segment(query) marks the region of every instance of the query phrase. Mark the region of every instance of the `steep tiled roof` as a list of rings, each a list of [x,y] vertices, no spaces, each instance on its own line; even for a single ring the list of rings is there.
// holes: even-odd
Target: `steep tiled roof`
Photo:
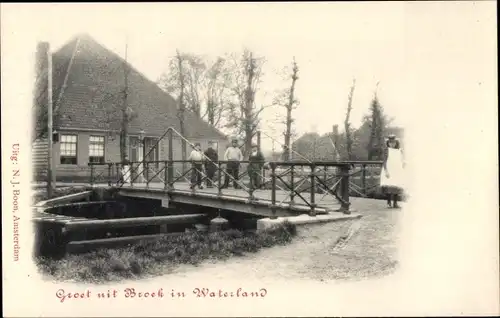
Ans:
[[[180,122],[177,116],[177,110],[176,101],[168,94],[159,88],[157,84],[151,81],[116,54],[107,49],[98,43],[88,35],[79,35],[58,50],[53,55],[53,96],[55,110],[58,115],[55,119],[55,126],[61,128],[68,127],[90,129],[114,129],[118,130],[120,125],[119,116],[123,102],[125,82],[125,68],[128,68],[127,105],[137,114],[130,124],[129,132],[134,135],[144,128],[146,135],[162,135],[168,127],[173,127],[180,132]],[[227,137],[191,112],[185,112],[185,136],[192,138],[209,138],[218,139]],[[69,68],[69,72],[65,82],[66,73]]]

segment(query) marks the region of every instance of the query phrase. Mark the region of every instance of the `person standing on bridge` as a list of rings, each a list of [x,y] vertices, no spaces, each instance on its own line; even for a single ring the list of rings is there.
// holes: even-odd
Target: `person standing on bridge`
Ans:
[[[235,189],[239,188],[238,182],[239,178],[239,169],[240,163],[243,159],[243,154],[238,146],[238,142],[237,138],[232,140],[232,145],[229,147],[227,149],[224,156],[224,160],[227,161],[225,180],[224,184],[222,188],[227,188],[229,185],[229,176],[233,177],[233,185]]]
[[[193,189],[197,186],[201,189],[203,189],[202,180],[203,159],[204,159],[200,143],[196,143],[195,146],[188,159],[192,162],[192,171],[193,169],[191,176],[191,184],[190,188]]]
[[[253,189],[260,189],[261,185],[261,176],[262,170],[264,166],[265,160],[263,155],[259,149],[257,144],[252,144],[252,149],[251,153],[249,157],[249,164],[247,169],[250,179],[250,184]]]
[[[208,188],[212,188],[214,179],[215,173],[217,169],[218,155],[215,144],[215,142],[211,142],[208,149],[204,152],[205,158],[206,156],[205,165],[205,169],[207,176],[206,183]]]
[[[404,159],[399,140],[396,139],[395,135],[390,135],[386,143],[386,147],[384,156],[384,160],[380,180],[380,184],[387,197],[387,204],[389,208],[399,208],[398,203],[403,192],[404,186],[404,165],[405,167]]]

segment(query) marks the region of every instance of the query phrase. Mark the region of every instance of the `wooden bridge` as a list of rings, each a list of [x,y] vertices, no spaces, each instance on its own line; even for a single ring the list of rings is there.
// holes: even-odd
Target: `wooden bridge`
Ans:
[[[273,161],[259,164],[264,167],[257,172],[261,185],[256,189],[249,180],[247,168],[249,161],[240,161],[240,174],[237,179],[227,173],[225,161],[212,162],[205,157],[206,162],[213,165],[216,172],[212,181],[213,187],[200,189],[190,187],[190,175],[196,171],[189,161],[173,160],[172,141],[174,133],[185,140],[188,145],[195,146],[173,129],[169,129],[163,137],[168,137],[169,144],[168,159],[158,161],[142,161],[122,163],[118,162],[110,162],[102,164],[90,163],[90,184],[94,187],[104,187],[117,188],[121,196],[161,200],[163,205],[167,207],[171,203],[179,203],[247,213],[274,218],[281,216],[308,214],[312,216],[337,211],[348,215],[352,209],[349,198],[350,193],[354,192],[363,196],[377,185],[367,185],[367,172],[373,177],[373,171],[379,169],[382,163],[378,161],[349,161],[313,162],[308,160],[283,162]],[[208,179],[205,171],[201,171],[203,187]],[[237,188],[225,188],[224,183],[235,184]],[[358,184],[352,180],[356,177],[363,182]]]
[[[206,158],[208,164],[212,164],[215,170],[215,176],[212,180],[212,187],[197,188],[190,185],[190,177],[196,168],[190,162],[173,159],[172,140],[175,129],[169,129],[162,138],[168,135],[169,144],[168,158],[160,161],[114,162],[89,164],[89,189],[85,192],[43,202],[37,208],[33,220],[37,224],[40,250],[50,249],[60,246],[79,248],[87,246],[120,242],[129,242],[139,239],[155,238],[159,235],[172,234],[167,226],[196,222],[206,223],[209,210],[227,211],[274,219],[283,216],[294,216],[307,214],[313,217],[334,212],[341,214],[350,214],[356,207],[351,206],[350,198],[351,192],[363,196],[377,187],[381,162],[373,161],[349,161],[313,162],[308,160],[283,162],[275,161],[258,163],[263,167],[256,172],[261,184],[257,188],[250,182],[247,168],[249,161],[240,161],[240,174],[235,178],[226,172],[226,161],[211,162]],[[83,195],[88,196],[97,191],[89,191],[103,188],[126,198],[136,198],[160,201],[162,207],[185,205],[196,207],[188,214],[178,215],[168,212],[157,214],[146,209],[130,215],[120,210],[124,203],[110,201],[74,202]],[[152,233],[145,235],[137,235],[132,228],[148,228],[152,227]],[[205,187],[208,177],[202,169],[202,183]],[[223,184],[234,184],[237,188],[226,188]],[[206,207],[206,211],[198,207]],[[87,209],[85,213],[80,208]]]

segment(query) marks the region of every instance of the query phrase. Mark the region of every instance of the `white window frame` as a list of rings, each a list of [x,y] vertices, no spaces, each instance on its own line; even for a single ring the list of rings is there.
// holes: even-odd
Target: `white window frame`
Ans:
[[[89,138],[89,151],[88,158],[89,162],[94,163],[104,163],[105,161],[105,148],[106,140],[105,136],[101,135],[90,135]],[[95,149],[95,146],[101,146],[102,144],[102,156],[99,155],[92,155],[92,151],[95,151],[100,152],[101,149]],[[97,161],[92,161],[91,158],[100,158],[102,157],[102,162],[101,160]],[[96,138],[102,139],[98,141],[91,139]],[[94,146],[94,149],[91,148]]]
[[[60,159],[60,164],[67,165],[76,165],[78,161],[78,135],[76,134],[62,134],[61,133],[59,142],[60,146],[60,151],[59,155]],[[63,162],[64,161],[62,160],[67,158],[74,158],[74,164],[72,161],[71,163]],[[74,136],[74,141],[72,140],[66,141],[67,137],[70,137],[71,140]],[[71,148],[74,148],[74,154],[73,153],[73,149]],[[74,144],[74,147],[70,146]],[[67,149],[68,147],[69,145],[69,149]]]

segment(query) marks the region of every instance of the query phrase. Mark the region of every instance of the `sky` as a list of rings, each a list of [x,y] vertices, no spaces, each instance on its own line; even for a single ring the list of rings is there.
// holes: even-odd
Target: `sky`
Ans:
[[[156,81],[177,49],[211,57],[230,52],[241,52],[245,46],[265,58],[263,81],[256,99],[257,104],[268,104],[278,89],[288,86],[277,74],[295,58],[299,67],[299,79],[296,85],[296,95],[301,105],[294,111],[295,129],[299,135],[307,131],[330,132],[335,123],[343,130],[348,93],[354,78],[356,83],[352,107],[351,120],[353,126],[359,126],[363,115],[367,113],[377,85],[377,94],[386,113],[395,120],[392,124],[406,128],[411,125],[422,106],[433,93],[439,94],[440,86],[462,87],[474,77],[464,78],[460,71],[457,76],[452,75],[471,59],[477,62],[482,58],[465,51],[469,46],[486,45],[481,40],[484,33],[484,18],[496,18],[491,3],[395,2],[341,2],[337,3],[286,3],[247,4],[231,3],[190,4],[186,3],[65,4],[42,4],[17,7],[15,18],[34,21],[22,31],[28,35],[34,49],[37,41],[49,41],[55,50],[78,33],[87,33],[108,48],[123,56],[128,41],[128,61],[150,79]],[[276,110],[270,109],[263,114],[262,131],[282,142],[282,127],[276,121]],[[269,149],[271,142],[266,136],[262,146]],[[493,14],[485,14],[488,4]],[[483,68],[474,68],[473,72],[482,72]],[[452,105],[439,105],[443,110]]]
[[[358,84],[354,98],[352,122],[356,125],[367,110],[376,82],[380,80],[379,97],[388,114],[396,118],[395,123],[405,128],[405,156],[408,178],[405,192],[411,194],[404,211],[398,214],[401,242],[401,272],[390,277],[388,281],[377,280],[373,289],[362,286],[336,286],[299,284],[287,279],[285,288],[276,288],[261,310],[287,309],[291,312],[302,305],[304,298],[318,310],[326,306],[317,292],[339,301],[328,309],[344,315],[359,315],[359,308],[378,309],[382,315],[404,315],[466,313],[498,314],[498,86],[496,1],[437,1],[379,2],[230,4],[226,3],[192,4],[37,4],[31,3],[1,4],[1,84],[2,160],[2,185],[13,182],[11,170],[21,168],[21,193],[19,199],[20,245],[26,247],[33,243],[29,227],[30,142],[29,119],[33,101],[34,63],[33,55],[37,41],[50,41],[56,48],[79,32],[86,32],[112,50],[123,55],[125,34],[129,33],[129,59],[134,66],[152,79],[156,79],[176,49],[214,55],[239,50],[245,45],[268,59],[267,73],[286,65],[295,56],[300,68],[297,95],[302,102],[295,115],[299,132],[315,129],[320,133],[329,131],[332,124],[342,124],[350,85],[354,76]],[[59,314],[63,308],[52,305],[56,285],[37,282],[33,263],[23,262],[5,262],[7,294],[4,303],[19,315],[21,292],[32,306],[25,306],[23,316]],[[144,313],[145,307],[129,302],[114,301],[106,305],[112,313]],[[384,312],[376,306],[373,296],[394,300]],[[179,305],[178,311],[192,309],[206,312],[212,309],[186,302]],[[102,314],[104,307],[85,302],[79,309]],[[11,160],[13,144],[20,144],[19,164]],[[266,79],[266,90],[272,91],[281,82]],[[8,200],[2,200],[2,210],[11,211]],[[3,213],[5,224],[12,222],[12,215]],[[5,237],[12,237],[10,226],[5,226]],[[12,243],[7,239],[2,247],[7,251]],[[24,258],[29,259],[29,249],[22,248]],[[13,195],[8,184],[2,194]],[[256,307],[250,302],[248,312],[255,313]],[[233,311],[230,305],[220,307]],[[26,312],[29,307],[38,312]],[[145,306],[153,310],[159,306]]]

